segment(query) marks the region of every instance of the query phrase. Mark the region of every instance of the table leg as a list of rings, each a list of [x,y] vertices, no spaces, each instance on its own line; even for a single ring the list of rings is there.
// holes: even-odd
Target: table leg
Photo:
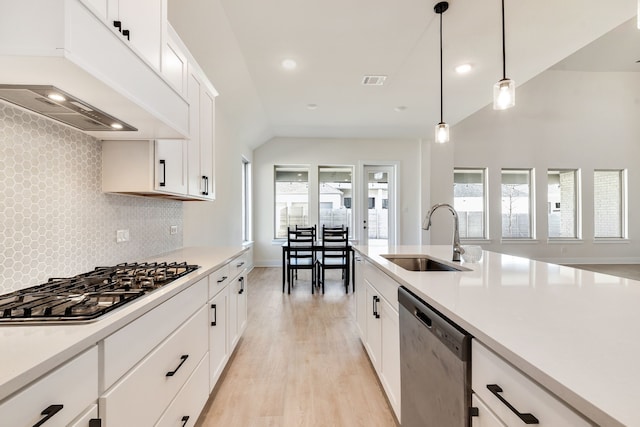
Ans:
[[[284,294],[285,290],[285,284],[286,264],[286,250],[283,246],[282,251],[282,291]]]

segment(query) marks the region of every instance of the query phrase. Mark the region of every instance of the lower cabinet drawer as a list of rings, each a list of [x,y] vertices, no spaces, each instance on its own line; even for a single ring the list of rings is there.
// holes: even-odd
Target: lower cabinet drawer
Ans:
[[[36,425],[40,422],[46,427],[59,427],[66,426],[74,420],[88,407],[96,401],[98,392],[98,350],[94,347],[61,366],[10,398],[0,405],[0,425],[15,427],[30,427]]]
[[[156,425],[156,427],[190,427],[194,426],[197,419],[209,396],[208,366],[208,354],[200,362],[198,366]]]
[[[472,406],[478,410],[477,415],[471,418],[472,427],[508,427],[499,420],[495,414],[494,415],[477,396],[475,393],[472,396]]]
[[[230,283],[232,276],[231,276],[229,264],[227,263],[209,275],[208,279],[209,281],[209,285],[208,298],[212,298],[216,295]]]
[[[532,416],[537,419],[540,426],[570,426],[575,427],[592,425],[554,396],[476,340],[472,340],[472,389],[493,413],[507,426],[525,425],[522,418]]]
[[[153,425],[177,394],[208,350],[208,312],[203,305],[189,320],[169,337],[99,399],[99,414],[107,427],[136,427]],[[208,371],[204,377],[208,379]]]
[[[246,252],[232,260],[229,264],[229,271],[232,278],[240,274],[243,270],[247,268],[248,264],[248,252]]]
[[[102,427],[102,424],[94,421],[94,424],[92,425],[91,421],[98,419],[98,404],[93,404],[84,412],[80,416],[80,417],[66,427],[94,427],[94,425],[99,425]],[[42,427],[46,427],[46,423],[45,425]]]

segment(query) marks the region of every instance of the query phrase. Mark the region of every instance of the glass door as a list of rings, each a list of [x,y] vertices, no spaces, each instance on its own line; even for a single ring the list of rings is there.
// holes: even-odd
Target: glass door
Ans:
[[[365,165],[363,169],[363,193],[361,222],[362,220],[361,245],[382,246],[392,245],[396,243],[395,229],[396,221],[395,216],[396,208],[394,177],[395,171],[393,166],[385,165]]]

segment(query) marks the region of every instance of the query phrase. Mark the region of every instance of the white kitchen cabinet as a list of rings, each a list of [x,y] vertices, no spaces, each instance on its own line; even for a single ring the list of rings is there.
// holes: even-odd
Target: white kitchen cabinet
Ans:
[[[188,321],[172,334],[120,380],[100,397],[100,415],[107,426],[130,427],[154,425],[197,367],[208,351],[207,327],[208,313],[204,305]],[[131,405],[135,401],[135,410]]]
[[[356,313],[356,324],[359,335],[362,341],[366,342],[366,337],[367,305],[366,290],[364,278],[364,261],[361,256],[355,254],[355,289],[356,307],[355,306]]]
[[[187,194],[187,177],[186,140],[165,140],[149,141],[145,140],[127,141],[102,141],[102,192],[149,196],[158,196],[180,200],[188,200],[192,199]]]
[[[472,427],[506,427],[494,413],[478,398],[476,394],[472,394],[472,406],[477,409],[477,415],[471,417]]]
[[[522,417],[532,416],[536,418],[539,426],[570,426],[575,427],[592,425],[557,398],[486,347],[474,339],[472,343],[472,388],[475,395],[503,424],[508,426],[523,425]]]
[[[189,195],[211,200],[215,199],[214,151],[215,138],[215,98],[216,94],[210,87],[204,75],[192,62],[189,68],[187,87],[190,112],[190,137],[188,145],[189,185]]]
[[[91,405],[95,403],[98,395],[98,349],[94,346],[88,350],[35,382],[26,388],[5,400],[0,406],[0,424],[15,427],[29,427],[43,421],[47,427],[59,427],[66,426],[74,421]]]
[[[202,409],[206,403],[209,395],[208,380],[208,358],[204,357],[177,396],[164,413],[158,422],[154,427],[190,427],[194,426]]]
[[[188,96],[187,90],[188,60],[185,54],[186,49],[183,45],[179,37],[171,25],[167,22],[167,34],[163,46],[161,72],[167,81],[185,98]]]
[[[108,22],[121,38],[129,44],[132,49],[155,69],[159,71],[160,67],[162,40],[164,24],[166,20],[167,10],[166,0],[109,0],[107,13]]]
[[[130,370],[154,348],[163,341],[207,302],[207,279],[202,279],[116,332],[107,337],[102,341],[103,365],[101,382],[104,389],[108,389],[119,379]]]
[[[53,85],[78,98],[83,102],[112,115],[138,129],[137,131],[120,132],[108,130],[89,131],[85,132],[101,139],[184,138],[188,136],[189,108],[186,98],[170,85],[160,73],[159,61],[160,57],[163,21],[157,18],[158,8],[165,0],[121,1],[128,13],[133,7],[139,15],[129,21],[135,26],[153,23],[153,45],[135,29],[131,30],[131,43],[124,39],[111,23],[106,23],[103,16],[112,14],[111,0],[106,3],[98,0],[47,0],[22,0],[18,2],[1,0],[0,28],[2,28],[0,40],[0,81],[5,84]],[[154,3],[152,10],[146,10],[146,3]],[[132,43],[139,42],[146,46],[132,47]]]
[[[397,418],[401,419],[400,408],[401,391],[400,377],[399,312],[398,314],[397,291],[399,284],[365,260],[356,261],[356,319],[364,345]]]
[[[103,427],[102,423],[98,416],[98,407],[97,403],[93,404],[88,408],[74,421],[66,427]]]
[[[228,346],[227,333],[229,326],[228,320],[229,290],[226,285],[223,290],[217,293],[209,302],[209,361],[210,359],[208,390],[211,391],[217,382],[226,364],[229,355]],[[213,276],[211,275],[209,280],[215,280]]]
[[[246,273],[243,273],[233,280],[229,287],[229,330],[228,340],[230,352],[234,349],[237,344],[240,337],[246,326],[247,316],[247,286]]]

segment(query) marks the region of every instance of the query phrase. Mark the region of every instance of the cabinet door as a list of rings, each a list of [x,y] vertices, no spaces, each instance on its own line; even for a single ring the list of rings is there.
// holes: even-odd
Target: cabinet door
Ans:
[[[107,18],[108,4],[110,0],[81,0],[81,2],[85,4],[101,21],[107,23]]]
[[[380,319],[381,299],[376,289],[369,283],[365,279],[367,312],[366,317],[366,337],[367,337],[365,345],[371,361],[377,372],[380,372],[380,366],[382,342],[381,323]]]
[[[204,184],[203,196],[208,199],[215,199],[214,161],[214,152],[215,130],[214,126],[215,116],[215,100],[214,95],[205,89],[201,94],[200,103],[200,168],[202,177]]]
[[[187,88],[189,107],[189,132],[190,138],[188,144],[188,193],[193,196],[201,196],[204,189],[202,177],[200,170],[200,111],[201,81],[190,69],[188,76]]]
[[[239,338],[238,331],[238,310],[239,290],[240,288],[238,278],[235,278],[229,285],[228,313],[227,322],[228,320],[227,335],[227,347],[230,355],[232,353]]]
[[[398,419],[401,420],[400,413],[400,397],[401,387],[399,329],[399,314],[386,299],[382,298],[382,301],[377,305],[380,312],[382,342],[381,349],[381,361],[380,378],[387,395],[387,397]]]
[[[114,25],[114,21],[119,21],[121,24],[120,33],[124,40],[128,42],[133,49],[156,70],[160,71],[160,63],[162,43],[163,19],[166,19],[166,0],[109,0],[109,6],[108,15],[111,21],[108,25]],[[125,35],[125,31],[129,31],[129,36],[128,41]]]
[[[156,177],[155,184],[156,190],[180,194],[187,194],[186,144],[184,140],[157,140],[155,148],[156,165],[155,172]]]
[[[211,299],[209,305],[210,310],[209,335],[209,343],[210,373],[209,390],[211,391],[215,385],[225,365],[228,353],[227,333],[228,321],[227,323],[229,292],[228,287],[217,294],[215,298]]]
[[[355,306],[356,314],[356,324],[358,332],[362,341],[366,342],[366,335],[367,309],[366,288],[364,283],[363,268],[364,260],[358,255],[356,255],[355,272],[355,288],[356,308]]]
[[[246,328],[247,318],[247,286],[248,284],[246,274],[243,273],[238,279],[239,284],[238,297],[238,309],[237,313],[238,317],[237,324],[237,329],[238,339],[242,334]]]
[[[174,30],[169,26],[169,35],[163,45],[162,64],[162,74],[171,85],[182,95],[186,97],[188,96],[187,87],[187,74],[188,72],[187,59],[180,47],[173,39],[173,37],[177,37]]]

